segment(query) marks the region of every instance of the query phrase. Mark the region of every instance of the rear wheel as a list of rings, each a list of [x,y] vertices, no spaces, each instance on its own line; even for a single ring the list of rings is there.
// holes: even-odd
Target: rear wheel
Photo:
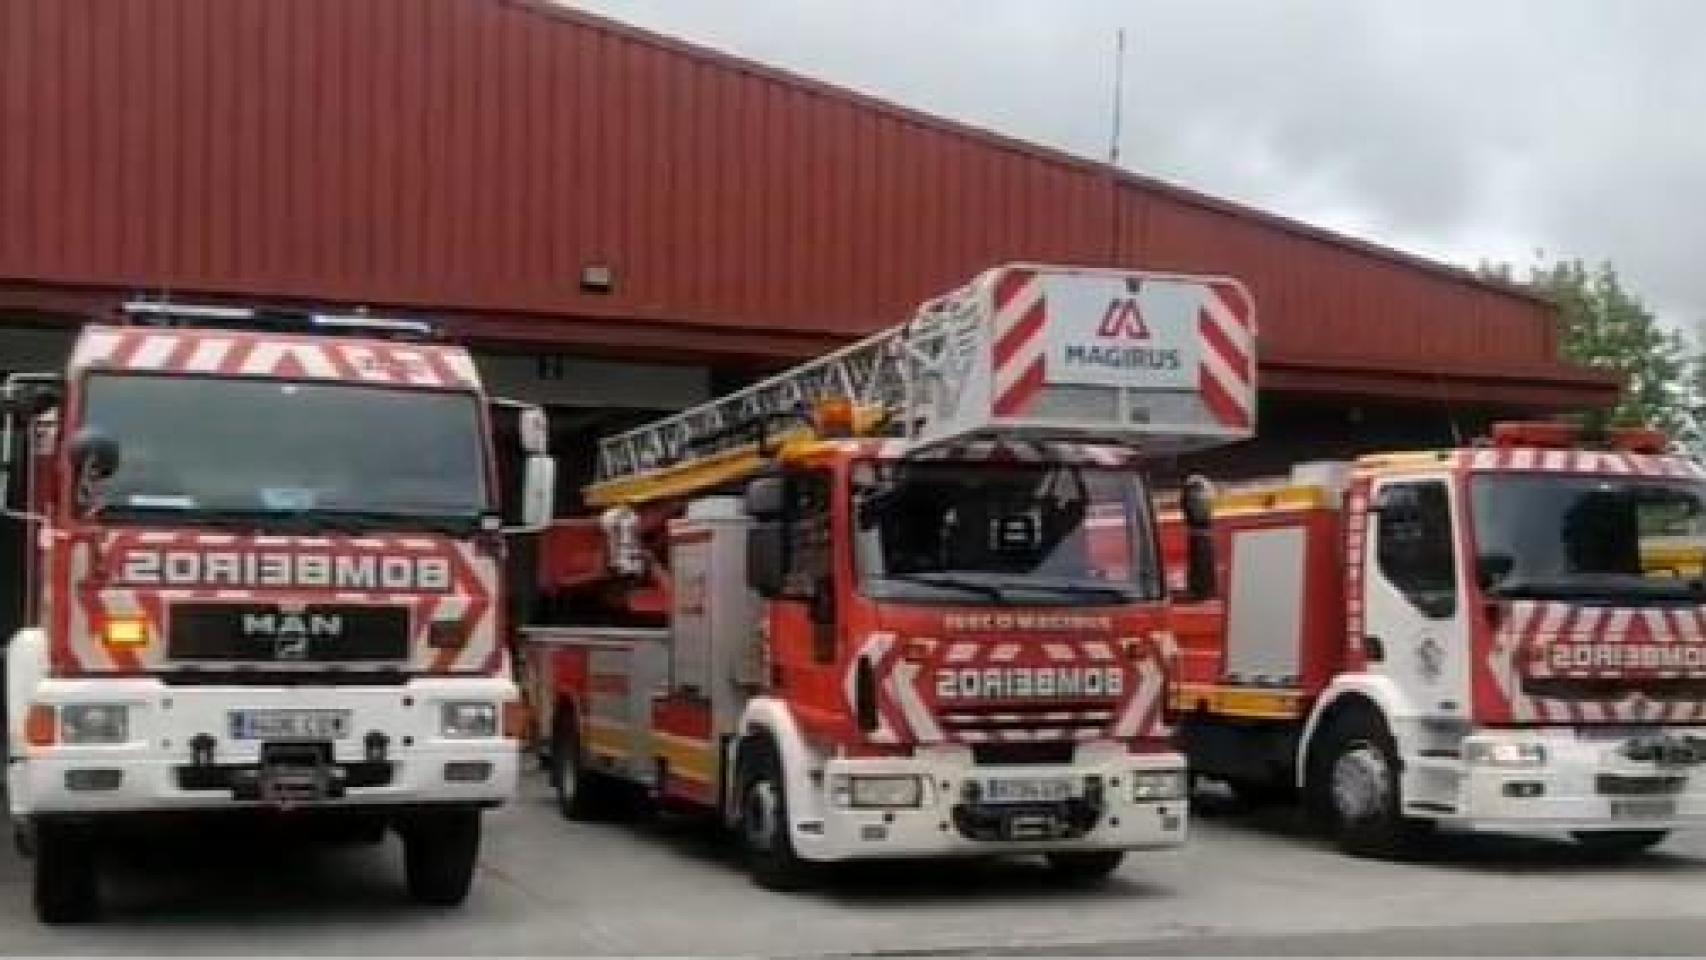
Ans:
[[[1309,786],[1311,807],[1345,852],[1364,857],[1401,858],[1413,852],[1418,840],[1428,833],[1431,823],[1403,816],[1399,763],[1395,744],[1383,721],[1366,711],[1347,713],[1335,719],[1311,753]]]
[[[74,826],[57,824],[40,824],[35,830],[33,848],[33,903],[38,920],[47,924],[65,924],[83,922],[94,919],[99,911],[98,873],[94,845],[87,831]]]
[[[476,810],[426,814],[412,819],[403,830],[406,874],[410,896],[419,903],[443,907],[458,906],[465,900],[470,889],[476,866],[481,833],[481,813]]]
[[[740,836],[748,869],[755,883],[764,888],[777,891],[796,891],[809,886],[812,879],[812,866],[797,855],[792,843],[780,758],[773,744],[767,739],[757,739],[743,751],[740,766]]]
[[[1069,885],[1084,885],[1102,882],[1115,872],[1124,859],[1124,853],[1120,851],[1053,852],[1044,856],[1050,870],[1058,879]]]
[[[1632,857],[1647,851],[1661,843],[1669,836],[1669,830],[1614,830],[1610,831],[1579,831],[1571,833],[1572,839],[1586,850],[1598,855],[1609,857]]]
[[[559,710],[553,734],[550,774],[553,789],[560,814],[567,819],[578,821],[596,820],[608,814],[611,804],[612,786],[606,778],[588,769],[579,731],[579,725],[573,711]]]

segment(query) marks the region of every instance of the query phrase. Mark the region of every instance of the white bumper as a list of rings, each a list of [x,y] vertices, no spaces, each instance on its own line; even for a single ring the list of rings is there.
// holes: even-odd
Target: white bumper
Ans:
[[[1529,730],[1481,732],[1465,740],[1458,813],[1452,819],[1491,829],[1528,827],[1579,830],[1680,828],[1706,823],[1706,765],[1665,765],[1648,760],[1632,760],[1622,752],[1627,739],[1580,733],[1567,727]],[[1470,743],[1539,743],[1545,750],[1545,763],[1523,767],[1468,762]],[[1669,736],[1706,738],[1706,729],[1664,730]]]
[[[791,812],[793,842],[800,857],[814,861],[1087,851],[1120,851],[1172,848],[1184,843],[1187,831],[1187,801],[1183,798],[1140,802],[1133,799],[1132,774],[1139,771],[1177,771],[1183,779],[1184,757],[1174,753],[1135,755],[1112,749],[1102,752],[1081,749],[1076,763],[1056,766],[973,766],[968,752],[945,750],[904,758],[831,758],[824,763],[822,779],[813,777],[805,797]],[[968,780],[982,784],[998,778],[1037,779],[1069,778],[1078,785],[1099,777],[1101,798],[1092,817],[1081,792],[1069,810],[1065,804],[967,803],[965,791]],[[832,804],[827,785],[840,775],[917,775],[926,783],[920,806],[907,808],[851,808]],[[1030,826],[1053,817],[1078,821],[1068,835],[1029,839],[1010,839],[1006,821],[1015,816],[1033,816]]]
[[[13,761],[8,772],[11,813],[16,817],[71,813],[241,809],[263,805],[257,800],[238,799],[229,786],[207,787],[208,766],[186,775],[194,760],[192,741],[212,737],[212,768],[250,768],[260,761],[261,742],[232,739],[233,711],[282,709],[350,711],[347,735],[333,742],[333,764],[368,764],[369,779],[383,782],[348,786],[341,797],[315,802],[316,807],[368,807],[378,805],[497,804],[516,794],[520,752],[517,740],[500,738],[456,739],[441,736],[440,704],[446,701],[490,701],[499,707],[519,695],[507,678],[419,678],[402,685],[377,687],[327,687],[167,686],[154,679],[44,680],[31,693],[30,702],[58,707],[78,703],[125,704],[129,710],[128,742],[110,745],[23,746],[20,729],[14,724]],[[86,770],[118,771],[116,787],[70,790],[67,775]],[[489,765],[489,774],[478,781],[451,782],[445,778],[448,763]],[[368,739],[374,731],[383,736],[385,771],[373,765]]]

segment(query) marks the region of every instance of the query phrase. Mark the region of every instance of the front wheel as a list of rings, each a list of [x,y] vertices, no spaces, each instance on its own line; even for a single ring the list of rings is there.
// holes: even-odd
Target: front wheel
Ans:
[[[792,843],[781,762],[775,747],[767,740],[760,739],[752,743],[744,753],[740,767],[740,834],[747,867],[755,883],[766,889],[783,892],[796,891],[808,887],[813,879],[811,865],[798,856]]]
[[[451,907],[460,905],[468,896],[476,866],[481,833],[481,813],[475,809],[422,815],[409,822],[403,831],[406,874],[409,893],[416,902],[433,906]]]
[[[1429,822],[1403,816],[1399,764],[1396,747],[1387,728],[1378,717],[1355,713],[1337,718],[1313,754],[1321,759],[1313,761],[1310,782],[1311,804],[1344,851],[1357,856],[1394,859],[1412,854],[1418,841],[1428,832]]]
[[[1579,831],[1570,833],[1574,841],[1586,850],[1598,855],[1617,858],[1635,856],[1647,851],[1661,843],[1669,836],[1669,830],[1613,830],[1609,831]]]
[[[39,921],[46,924],[69,924],[93,920],[99,912],[98,874],[94,846],[87,832],[77,827],[57,824],[41,824],[35,831],[33,847],[33,904]]]
[[[1058,879],[1069,885],[1087,885],[1104,881],[1116,871],[1124,859],[1124,853],[1120,851],[1053,852],[1044,856],[1051,873]]]

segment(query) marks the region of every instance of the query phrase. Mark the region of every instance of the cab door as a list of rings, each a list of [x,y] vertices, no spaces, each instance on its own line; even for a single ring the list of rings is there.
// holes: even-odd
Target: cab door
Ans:
[[[1419,715],[1444,718],[1470,715],[1470,646],[1467,594],[1463,586],[1463,559],[1458,554],[1461,509],[1447,476],[1377,481],[1371,489],[1369,527],[1362,570],[1363,646],[1369,671],[1392,677]]]

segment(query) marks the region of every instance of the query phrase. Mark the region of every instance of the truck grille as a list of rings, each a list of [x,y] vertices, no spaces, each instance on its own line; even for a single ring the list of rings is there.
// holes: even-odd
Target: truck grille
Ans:
[[[1667,795],[1680,793],[1684,788],[1688,779],[1684,776],[1629,776],[1610,774],[1601,774],[1596,777],[1596,789],[1599,794],[1611,796],[1638,796]]]
[[[980,743],[972,745],[974,763],[979,766],[1044,765],[1070,765],[1074,758],[1076,744],[1071,741],[1033,741],[1009,743]]]
[[[1049,704],[983,709],[962,709],[945,712],[940,716],[944,729],[959,740],[972,743],[1026,741],[1071,741],[1101,736],[1113,719],[1113,709],[1109,707],[1082,707],[1063,710],[1060,705]]]
[[[409,654],[410,619],[408,609],[401,606],[356,605],[313,605],[285,610],[274,604],[255,603],[174,604],[168,615],[168,656],[176,661],[289,663],[401,661]]]

